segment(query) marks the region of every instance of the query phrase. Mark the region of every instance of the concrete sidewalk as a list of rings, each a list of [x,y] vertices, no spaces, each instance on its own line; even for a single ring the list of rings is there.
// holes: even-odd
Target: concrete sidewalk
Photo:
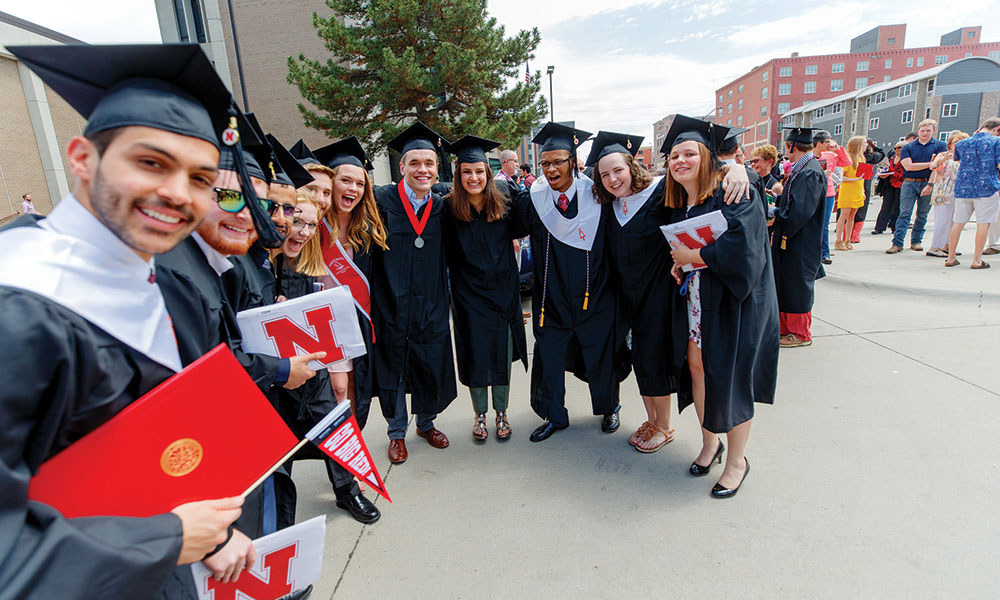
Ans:
[[[567,375],[571,427],[538,444],[528,442],[529,431],[541,422],[528,407],[528,375],[515,365],[509,411],[514,434],[510,441],[477,443],[471,437],[473,413],[466,388],[436,423],[451,439],[451,447],[436,451],[410,431],[407,463],[389,467],[384,422],[376,408],[364,433],[395,503],[376,501],[384,515],[379,523],[363,527],[338,508],[320,463],[304,463],[296,469],[300,519],[328,513],[328,535],[323,578],[313,598],[693,598],[888,598],[995,597],[1000,581],[995,494],[1000,493],[1000,463],[989,445],[1000,417],[1000,370],[992,364],[1000,328],[1000,270],[943,269],[943,261],[909,251],[893,256],[883,254],[889,238],[866,233],[854,252],[838,252],[828,278],[818,282],[813,347],[782,350],[775,406],[759,406],[747,454],[752,468],[738,497],[723,501],[709,497],[719,470],[699,480],[686,473],[701,444],[694,410],[675,417],[676,440],[654,455],[639,454],[627,444],[627,436],[646,418],[632,377],[622,387],[622,429],[602,435],[584,384]],[[971,237],[967,232],[961,248],[969,257]]]

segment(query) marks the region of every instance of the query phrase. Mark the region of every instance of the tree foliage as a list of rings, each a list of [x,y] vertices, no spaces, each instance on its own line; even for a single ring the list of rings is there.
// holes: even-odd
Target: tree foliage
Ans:
[[[505,37],[505,29],[486,13],[486,0],[325,0],[335,14],[325,19],[314,13],[312,21],[331,56],[324,61],[310,59],[302,55],[288,58],[289,82],[297,86],[305,102],[298,105],[307,126],[326,132],[332,139],[356,135],[371,153],[383,150],[390,139],[418,118],[450,140],[466,133],[500,141],[509,147],[514,145],[546,114],[546,101],[540,94],[540,73],[536,71],[526,83],[525,68],[540,40],[537,28],[519,31],[512,37]]]

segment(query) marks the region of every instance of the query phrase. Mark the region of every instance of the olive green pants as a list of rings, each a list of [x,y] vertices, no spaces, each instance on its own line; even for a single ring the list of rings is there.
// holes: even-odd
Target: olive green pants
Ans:
[[[488,409],[488,387],[469,387],[475,414],[486,413]],[[493,409],[498,412],[502,412],[507,410],[509,398],[509,383],[506,385],[492,385]],[[506,361],[508,382],[510,381],[512,354],[512,338],[508,327]]]

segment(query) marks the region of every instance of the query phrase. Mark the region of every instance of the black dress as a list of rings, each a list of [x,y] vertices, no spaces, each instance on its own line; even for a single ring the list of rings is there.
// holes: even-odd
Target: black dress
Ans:
[[[670,212],[663,204],[665,178],[661,178],[649,192],[649,197],[633,215],[628,215],[627,203],[623,217],[630,217],[623,226],[616,211],[619,201],[611,205],[614,215],[608,220],[607,247],[621,287],[625,309],[632,332],[631,357],[640,394],[646,396],[665,396],[677,392],[677,373],[672,367],[670,304],[675,301],[672,293],[670,269],[672,265],[669,247],[659,227],[669,222]]]
[[[672,223],[721,209],[729,228],[715,243],[701,249],[701,257],[707,268],[700,271],[702,356],[706,389],[704,428],[715,433],[723,433],[753,417],[755,402],[772,404],[776,385],[779,342],[779,323],[770,251],[768,247],[765,216],[755,190],[750,200],[727,206],[721,186],[713,196],[701,204],[690,208],[686,217],[684,208],[672,210]],[[679,287],[671,277],[673,291],[679,298],[672,305],[674,365],[682,375],[677,407],[682,410],[693,402],[690,371],[687,367],[688,315],[686,299],[679,296]]]
[[[824,208],[826,189],[826,179],[823,171],[816,159],[809,159],[801,169],[785,186],[777,205],[771,243],[779,311],[784,313],[801,314],[811,312],[813,304],[815,280],[825,276],[821,263],[820,243],[822,232],[826,226]]]
[[[527,370],[527,355],[519,288],[518,269],[511,240],[523,237],[523,233],[514,229],[509,215],[489,223],[483,214],[470,207],[471,221],[465,222],[454,217],[447,200],[445,241],[451,288],[454,334],[459,380],[468,387],[484,387],[508,384],[507,344],[509,334],[513,342],[513,360],[521,360]]]

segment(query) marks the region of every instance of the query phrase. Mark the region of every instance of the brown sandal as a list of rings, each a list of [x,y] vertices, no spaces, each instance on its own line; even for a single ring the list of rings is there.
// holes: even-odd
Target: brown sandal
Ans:
[[[950,263],[946,261],[944,264],[945,267],[952,267],[957,266],[961,263],[956,259],[955,261],[951,262]]]
[[[990,264],[982,260],[981,259],[978,265],[974,264],[969,267],[972,269],[986,269],[990,268]]]
[[[651,426],[646,432],[641,441],[644,442],[649,442],[658,434],[663,436],[663,440],[651,447],[647,448],[643,448],[637,444],[635,447],[637,451],[644,453],[654,453],[658,451],[664,446],[674,440],[674,430],[664,431],[655,426]]]
[[[631,446],[635,447],[640,439],[642,439],[646,432],[649,428],[654,426],[652,422],[646,421],[629,437],[628,442]]]
[[[502,411],[498,411],[496,415],[496,437],[500,440],[505,440],[511,437],[511,429],[507,419],[506,413]]]
[[[480,413],[476,415],[472,433],[475,440],[485,440],[488,436],[488,432],[485,425],[486,419],[485,413]]]

